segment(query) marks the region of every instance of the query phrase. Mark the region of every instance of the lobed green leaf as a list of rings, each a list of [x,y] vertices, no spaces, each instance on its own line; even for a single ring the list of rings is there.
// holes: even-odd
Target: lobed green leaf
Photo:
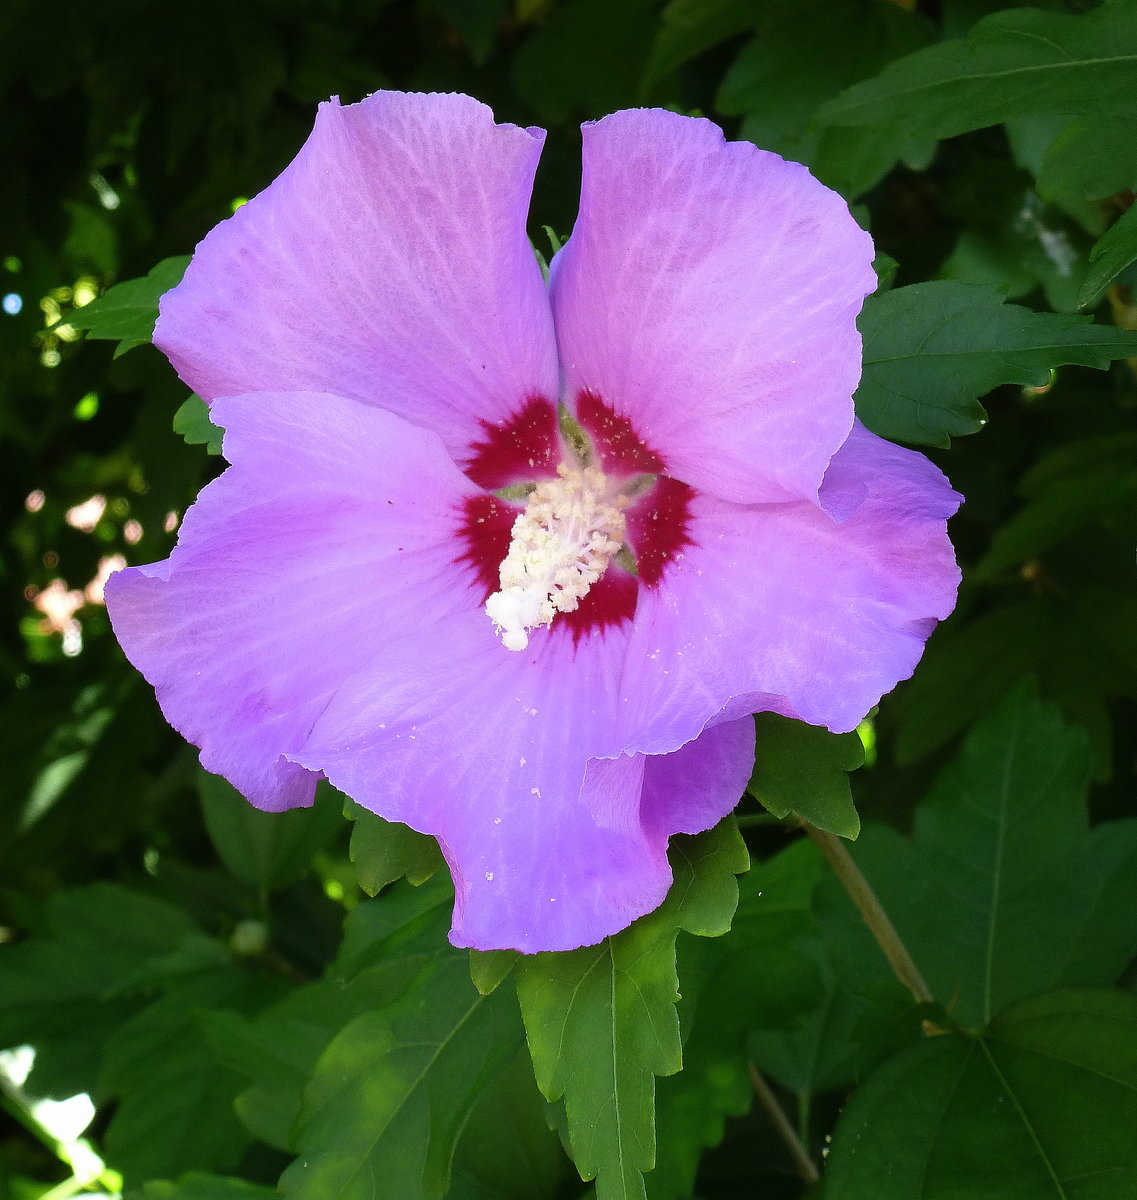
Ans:
[[[1033,113],[1094,114],[1132,117],[1137,114],[1137,92],[1132,85],[1137,67],[1137,7],[1115,2],[1079,16],[1026,7],[995,13],[977,22],[965,39],[948,41],[916,52],[890,63],[877,78],[854,86],[820,111],[818,119],[836,125],[893,125],[901,121],[913,136],[943,138]]]
[[[911,843],[892,831],[858,843],[856,856],[937,999],[964,1025],[981,1026],[1009,1003],[1060,984],[1112,985],[1137,951],[1137,819],[1111,822],[1106,834],[1090,834],[1085,802],[1091,763],[1085,732],[1065,724],[1054,707],[1041,702],[1030,688],[1019,688],[988,718],[976,724],[958,756],[916,810]],[[1114,911],[1104,911],[1103,895],[1116,899]],[[1088,956],[1082,946],[1092,941],[1096,950]]]
[[[353,822],[350,846],[350,855],[360,887],[372,897],[384,887],[402,878],[417,886],[429,879],[445,865],[436,840],[401,823],[388,821],[348,800],[343,811]]]
[[[173,431],[180,436],[190,445],[205,445],[209,454],[218,456],[222,451],[224,429],[212,423],[206,403],[197,394],[191,394],[174,414],[172,425]]]
[[[834,1134],[826,1171],[826,1200],[908,1200],[953,1195],[983,1196],[987,1200],[1116,1200],[1133,1195],[1137,1158],[1137,998],[1121,991],[1072,990],[1054,992],[1020,1002],[1001,1014],[974,1038],[955,1033],[923,1042],[893,1058],[858,1089],[842,1115]]]
[[[770,713],[757,715],[757,743],[755,767],[748,789],[770,813],[782,819],[794,812],[817,827],[854,840],[860,831],[860,821],[852,800],[848,774],[864,763],[863,745],[856,733],[837,735],[825,729]]]
[[[283,1194],[296,1200],[424,1200],[446,1195],[456,1143],[477,1099],[521,1046],[522,1032],[511,997],[503,991],[484,998],[470,984],[465,956],[449,951],[430,963],[404,996],[387,1007],[356,1016],[334,1038],[320,1059],[306,1091],[296,1133],[301,1155],[280,1179]]]
[[[179,283],[190,260],[188,255],[163,259],[143,277],[122,282],[111,287],[102,296],[85,306],[67,314],[66,321],[70,326],[87,331],[88,337],[117,341],[116,358],[133,348],[150,342],[158,315],[159,296]]]
[[[713,937],[728,929],[737,903],[735,875],[746,869],[748,855],[731,818],[705,835],[674,839],[672,857],[675,881],[663,906],[599,945],[569,952],[525,957],[515,967],[517,989],[538,1084],[549,1101],[564,1099],[572,1158],[583,1179],[596,1179],[598,1199],[645,1197],[643,1174],[655,1165],[654,1076],[676,1073],[683,1063],[676,1005],[678,992],[674,942],[680,930]]]
[[[864,340],[864,372],[855,399],[859,418],[883,438],[946,447],[952,437],[972,433],[985,424],[986,416],[978,398],[1003,383],[1044,386],[1053,367],[1070,364],[1104,368],[1110,361],[1137,354],[1137,333],[1093,324],[1077,316],[1039,312],[1004,302],[987,288],[950,281],[933,281],[893,290],[867,300],[858,323]]]

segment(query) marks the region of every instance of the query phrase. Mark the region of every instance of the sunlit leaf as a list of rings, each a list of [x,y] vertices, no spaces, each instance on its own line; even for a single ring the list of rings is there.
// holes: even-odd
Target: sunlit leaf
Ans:
[[[901,121],[912,134],[943,138],[1031,113],[1094,113],[1127,116],[1137,115],[1137,95],[1132,84],[1137,63],[1137,8],[1128,3],[1112,3],[1078,16],[1032,8],[1015,8],[980,19],[965,39],[941,43],[892,62],[877,78],[855,86],[820,112],[819,119],[841,125],[890,125]]]
[[[1111,360],[1137,354],[1137,333],[1093,324],[1073,315],[1034,312],[1019,305],[1005,304],[986,288],[939,280],[897,289],[868,299],[858,322],[864,339],[865,370],[855,400],[859,416],[871,430],[889,439],[947,447],[953,437],[975,432],[985,422],[985,412],[978,398],[1000,384],[1011,383],[1040,386],[1048,382],[1051,368],[1065,363],[1104,368]]]
[[[674,942],[681,929],[704,936],[720,936],[729,926],[739,895],[734,876],[746,867],[748,855],[730,819],[699,838],[673,838],[672,863],[676,879],[664,906],[596,946],[559,954],[539,954],[521,959],[514,972],[538,1084],[550,1102],[564,1098],[573,1160],[583,1179],[596,1179],[598,1199],[645,1197],[643,1175],[655,1162],[654,1076],[675,1073],[682,1065],[679,1024],[675,1008],[678,990]]]
[[[405,996],[388,1007],[361,1014],[341,1029],[323,1054],[307,1087],[296,1133],[301,1155],[280,1180],[283,1194],[296,1200],[383,1200],[424,1200],[446,1195],[455,1146],[477,1097],[513,1056],[523,1040],[514,1000],[504,989],[484,998],[471,986],[465,955],[443,951],[426,969]]]
[[[173,418],[172,427],[174,432],[179,435],[190,445],[205,445],[209,454],[216,455],[221,453],[224,430],[211,422],[209,408],[199,396],[192,393],[178,409]]]
[[[1137,998],[1121,991],[1059,991],[1021,1002],[998,1016],[985,1031],[973,1037],[952,1034],[922,1042],[890,1060],[857,1091],[838,1123],[826,1164],[826,1200],[911,1200],[915,1197],[980,1196],[990,1200],[1119,1200],[1132,1194],[1137,1158]]]
[[[67,323],[75,328],[86,330],[90,338],[117,340],[116,357],[139,345],[148,343],[151,339],[158,314],[158,301],[160,296],[179,282],[189,262],[188,255],[163,259],[143,277],[116,284],[94,302],[67,314]]]

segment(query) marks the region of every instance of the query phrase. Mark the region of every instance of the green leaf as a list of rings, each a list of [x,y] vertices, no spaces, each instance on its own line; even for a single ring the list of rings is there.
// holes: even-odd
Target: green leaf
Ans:
[[[1090,252],[1091,264],[1079,296],[1079,307],[1089,307],[1097,302],[1110,284],[1120,273],[1137,260],[1137,205],[1133,205],[1098,241]]]
[[[520,956],[518,951],[493,951],[483,952],[472,950],[470,954],[470,968],[472,981],[479,992],[483,995],[487,995],[494,991],[511,973]]]
[[[100,297],[89,304],[66,314],[66,323],[75,328],[85,330],[90,338],[116,340],[119,344],[115,351],[116,358],[137,346],[150,342],[158,315],[159,296],[179,283],[190,260],[188,255],[163,259],[144,277],[116,284]]]
[[[1112,434],[1102,437],[1066,442],[1046,456],[1020,481],[1020,490],[1027,502],[997,529],[988,550],[973,571],[973,579],[990,579],[1011,568],[1016,568],[1060,542],[1079,533],[1093,523],[1123,521],[1130,515],[1137,516],[1137,435]]]
[[[74,1031],[98,1002],[121,994],[129,985],[140,986],[149,967],[174,953],[186,938],[198,931],[192,920],[177,907],[116,884],[99,883],[86,888],[58,893],[49,901],[44,932],[19,944],[0,947],[0,969],[5,983],[0,998],[0,1042],[7,1046]],[[151,972],[161,979],[163,971]]]
[[[761,900],[776,902],[792,888],[794,880],[813,885],[800,901],[812,927],[794,933],[797,952],[815,975],[812,1004],[798,1004],[798,1021],[784,1029],[769,1024],[750,1030],[746,1049],[760,1070],[796,1095],[802,1115],[808,1114],[813,1096],[851,1084],[876,1057],[882,1038],[894,1044],[919,1036],[921,1013],[898,982],[861,916],[811,840],[801,838],[764,864],[759,880]],[[862,839],[872,842],[876,827],[869,825]]]
[[[682,995],[679,1011],[683,1040],[683,1071],[658,1080],[656,1096],[658,1161],[645,1181],[650,1200],[684,1200],[693,1194],[702,1150],[721,1141],[727,1118],[747,1112],[754,1096],[747,1066],[747,1042],[760,1030],[785,1031],[817,1007],[823,984],[810,957],[817,935],[817,925],[810,908],[812,893],[825,867],[809,842],[802,839],[766,862],[756,864],[740,882],[740,902],[728,933],[715,939],[680,939],[677,946]]]
[[[858,415],[871,430],[888,439],[947,447],[952,437],[975,432],[986,420],[977,398],[1006,382],[1042,387],[1054,366],[1072,364],[1104,368],[1111,360],[1137,354],[1137,333],[1089,323],[1077,316],[1037,312],[1004,302],[987,289],[947,280],[902,287],[867,300],[859,321],[865,348],[864,374],[855,397]]]
[[[205,445],[209,454],[216,455],[221,454],[224,431],[221,427],[213,424],[209,415],[209,408],[201,398],[192,393],[178,409],[174,416],[172,424],[173,431],[184,439],[189,445]]]
[[[1070,990],[1051,993],[1019,1003],[996,1018],[986,1030],[973,1038],[955,1034],[927,1040],[890,1060],[855,1093],[837,1125],[826,1165],[826,1200],[911,1200],[915,1197],[981,1196],[986,1200],[1117,1200],[1132,1197],[1137,1161],[1137,998],[1123,992]]]
[[[452,1183],[446,1200],[554,1200],[567,1162],[558,1137],[546,1121],[547,1106],[535,1084],[530,1057],[523,1046],[509,1066],[482,1092],[474,1105],[455,1152]]]
[[[259,889],[273,891],[294,882],[306,873],[313,859],[342,827],[341,798],[325,789],[318,789],[315,803],[309,808],[269,814],[256,809],[224,779],[201,769],[198,774],[198,790],[207,830],[224,865],[235,878]]]
[[[1097,200],[1137,186],[1137,146],[1132,135],[1133,123],[1131,118],[1091,114],[1071,121],[1049,146],[1039,168],[1037,183],[1039,194],[1045,199],[1075,197]]]
[[[236,1098],[235,1109],[244,1126],[255,1136],[281,1150],[298,1152],[293,1130],[303,1106],[303,1093],[313,1068],[335,1035],[359,1014],[389,1007],[402,997],[437,954],[445,932],[445,893],[431,897],[431,887],[390,891],[381,902],[364,902],[350,913],[344,945],[327,978],[295,988],[279,1002],[251,1019],[232,1013],[206,1013],[199,1018],[215,1060],[242,1075],[250,1084]]]
[[[770,813],[782,819],[794,812],[819,828],[853,840],[859,833],[860,821],[852,801],[848,772],[858,769],[864,762],[863,747],[856,733],[836,735],[825,729],[770,713],[757,715],[757,743],[755,767],[748,789]]]
[[[890,63],[877,78],[854,86],[819,112],[819,119],[837,125],[905,125],[912,136],[948,137],[1024,115],[1050,113],[1132,116],[1137,113],[1137,92],[1132,84],[1137,70],[1137,7],[1115,2],[1080,16],[1020,7],[986,17],[974,26],[966,39],[940,43]]]
[[[512,997],[504,990],[484,998],[470,985],[466,955],[446,950],[423,971],[407,994],[385,1008],[360,1014],[339,1032],[324,1052],[307,1087],[297,1130],[300,1158],[282,1175],[281,1192],[298,1200],[424,1200],[446,1195],[456,1143],[477,1097],[515,1054],[523,1038]]]
[[[916,811],[911,844],[898,836],[858,844],[856,856],[937,999],[964,1025],[980,1026],[1007,1004],[1060,983],[1111,985],[1137,950],[1137,860],[1133,856],[1133,819],[1109,826],[1119,858],[1102,859],[1103,843],[1089,832],[1085,800],[1091,762],[1084,732],[1064,724],[1054,707],[1041,703],[1031,689],[1019,688],[990,717],[975,726],[957,759],[948,767]],[[1126,886],[1125,905],[1103,914],[1102,895]],[[1084,945],[1096,942],[1095,953],[1086,955]]]
[[[879,180],[901,158],[930,158],[935,143],[915,143],[903,121],[887,129],[838,129],[818,125],[813,119],[819,107],[851,83],[872,76],[893,58],[927,44],[931,28],[921,17],[879,0],[768,0],[762,6],[752,6],[755,37],[747,42],[726,74],[716,98],[716,109],[729,114],[745,114],[741,135],[760,146],[809,165],[828,184],[842,188],[849,195],[859,194]],[[802,28],[810,28],[810,37],[802,37]]]
[[[233,1119],[233,1102],[241,1084],[239,1076],[219,1065],[211,1054],[197,1015],[205,1010],[224,1005],[245,1008],[255,1004],[265,994],[252,977],[233,969],[186,982],[118,1028],[107,1045],[101,1088],[120,1099],[105,1136],[107,1160],[134,1185],[153,1178],[169,1178],[194,1169],[227,1171],[236,1167],[249,1138],[243,1127]]]
[[[369,895],[374,896],[384,887],[404,877],[415,887],[424,883],[446,865],[435,839],[397,822],[390,822],[348,800],[343,812],[354,822],[350,842],[350,855],[360,887]]]
[[[641,87],[646,91],[655,83],[686,62],[734,35],[752,27],[762,16],[751,0],[670,0],[660,15],[660,27],[655,37]]]
[[[523,42],[512,60],[512,82],[517,94],[544,120],[558,125],[576,115],[593,119],[625,106],[636,93],[656,25],[653,0],[624,0],[616,5],[607,0],[567,0],[554,6],[546,23]]]
[[[274,1200],[278,1195],[275,1189],[250,1183],[244,1180],[230,1177],[191,1172],[184,1175],[175,1181],[153,1180],[145,1183],[140,1192],[128,1193],[127,1200]]]
[[[514,970],[538,1086],[550,1102],[564,1098],[572,1159],[584,1180],[595,1179],[599,1200],[645,1196],[642,1174],[655,1164],[654,1076],[678,1072],[682,1063],[679,1025],[675,1008],[678,992],[674,945],[680,929],[703,936],[718,936],[729,928],[738,893],[734,876],[746,868],[747,854],[733,821],[729,819],[705,835],[673,839],[672,862],[675,880],[663,906],[599,945],[569,952],[523,957]]]

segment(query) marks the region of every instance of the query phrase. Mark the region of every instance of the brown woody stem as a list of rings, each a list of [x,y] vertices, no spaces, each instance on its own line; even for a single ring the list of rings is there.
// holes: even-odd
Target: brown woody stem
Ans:
[[[801,825],[823,853],[856,906],[900,982],[907,988],[917,1002],[923,1004],[933,1004],[933,997],[886,912],[841,839],[835,835],[822,830],[803,820]]]
[[[803,1181],[809,1186],[820,1179],[820,1172],[806,1150],[772,1090],[752,1062],[747,1063],[753,1089],[756,1096],[788,1150]]]

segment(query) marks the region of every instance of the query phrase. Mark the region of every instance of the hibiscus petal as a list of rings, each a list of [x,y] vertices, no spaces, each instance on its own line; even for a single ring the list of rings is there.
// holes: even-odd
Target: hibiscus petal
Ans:
[[[581,210],[571,237],[554,261],[552,291],[557,336],[571,405],[586,391],[629,420],[644,444],[665,460],[668,473],[724,499],[745,503],[815,496],[830,458],[843,443],[853,420],[852,396],[860,375],[860,340],[854,324],[864,296],[875,288],[872,241],[855,223],[842,199],[813,179],[806,169],[746,143],[726,143],[715,124],[658,110],[620,112],[585,127]]]
[[[516,654],[503,648],[484,613],[477,612],[390,645],[342,687],[317,724],[296,761],[325,772],[331,781],[370,810],[438,837],[454,877],[457,899],[451,941],[480,949],[561,950],[594,943],[660,904],[671,881],[663,833],[640,816],[645,764],[641,756],[618,756],[612,742],[627,633],[614,627],[576,643],[569,632],[534,630],[528,650]],[[392,696],[400,714],[391,720]]]
[[[691,545],[674,558],[656,587],[642,589],[629,648],[620,728],[630,749],[662,753],[688,741],[719,711],[732,715],[771,708],[838,731],[852,730],[883,694],[912,673],[933,626],[953,608],[959,577],[945,522],[961,501],[938,470],[922,455],[888,444],[858,426],[833,461],[820,494],[822,505],[832,504],[840,519],[809,503],[739,507],[701,494],[691,502]]]
[[[281,758],[301,745],[334,692],[390,635],[391,615],[427,628],[458,606],[480,603],[454,558],[454,510],[474,488],[458,471],[437,437],[385,412],[325,393],[255,394],[216,402],[213,414],[227,429],[223,449],[234,465],[205,489],[184,517],[177,546],[166,561],[112,575],[105,590],[113,627],[128,657],[152,684],[168,721],[198,747],[206,768],[225,776],[258,807],[275,810],[310,803],[316,776]]]
[[[181,283],[163,297],[155,339],[186,382],[208,401],[224,395],[281,390],[326,391],[381,407],[436,432],[458,457],[497,422],[507,422],[533,395],[555,400],[559,381],[547,294],[524,227],[543,131],[494,124],[491,110],[467,96],[381,93],[344,108],[335,100],[320,106],[315,129],[295,160],[271,185],[203,240]]]
[[[675,833],[695,834],[711,828],[734,809],[746,788],[753,770],[755,749],[755,725],[751,716],[715,724],[675,752],[664,755],[643,756],[645,764],[641,809],[645,826],[663,840]]]

